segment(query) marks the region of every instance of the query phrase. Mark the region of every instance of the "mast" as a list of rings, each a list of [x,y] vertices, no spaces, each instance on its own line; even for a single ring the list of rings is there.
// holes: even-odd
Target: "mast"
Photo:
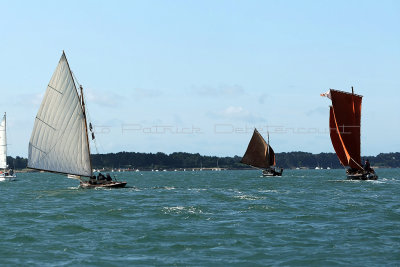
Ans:
[[[360,139],[359,137],[360,156],[360,160],[361,158],[361,111],[360,113],[359,129]],[[353,86],[351,86],[352,92],[353,105],[353,109],[355,112],[355,107],[354,94],[354,90]],[[355,162],[363,171],[364,169],[363,167],[362,164],[359,164],[353,159],[352,158],[353,162]]]
[[[267,131],[267,165],[270,166],[270,155],[269,146],[270,148],[269,141],[269,131]]]
[[[87,143],[88,150],[89,154],[89,157],[90,171],[92,177],[92,164],[90,154],[90,150],[88,134],[87,126],[86,111],[85,107],[83,91],[83,88],[80,84],[81,98],[81,103],[83,111],[84,121],[85,130]]]
[[[360,158],[361,160],[361,111],[360,113],[359,130],[359,136],[360,134],[359,142],[359,146]],[[355,107],[355,102],[354,98],[355,94],[354,95],[354,90],[353,86],[351,86],[352,94],[353,110],[353,111],[356,116]],[[363,166],[361,166],[363,165],[358,163],[352,158],[350,159],[359,167],[363,170],[364,170]]]

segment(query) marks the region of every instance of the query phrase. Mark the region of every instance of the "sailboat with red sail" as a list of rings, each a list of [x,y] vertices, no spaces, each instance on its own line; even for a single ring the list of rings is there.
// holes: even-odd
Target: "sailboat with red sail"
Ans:
[[[257,129],[254,129],[253,135],[250,141],[247,149],[241,161],[240,162],[247,165],[257,168],[263,169],[262,174],[264,176],[281,176],[283,171],[282,167],[279,172],[275,170],[276,163],[274,150],[272,148],[269,144],[269,133],[268,136],[268,144],[264,139]]]
[[[352,93],[331,89],[326,93],[320,95],[325,96],[332,100],[332,104],[330,107],[330,115],[329,119],[330,135],[333,146],[341,164],[346,167],[350,167],[346,171],[347,177],[348,179],[359,180],[376,180],[378,177],[373,169],[371,169],[368,162],[364,167],[361,162],[361,116],[362,96],[355,94],[352,86]]]

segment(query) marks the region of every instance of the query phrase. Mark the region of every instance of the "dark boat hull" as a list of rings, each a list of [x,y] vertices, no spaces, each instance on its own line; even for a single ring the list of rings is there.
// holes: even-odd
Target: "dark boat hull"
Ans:
[[[275,171],[275,169],[267,169],[265,170],[262,171],[262,175],[265,177],[281,176],[282,176],[283,170],[282,168],[280,172]]]
[[[375,173],[371,172],[365,172],[361,173],[347,174],[347,179],[350,180],[377,180],[378,178],[378,177]]]
[[[100,184],[93,184],[86,182],[81,182],[80,185],[81,188],[122,188],[126,186],[127,182],[111,182]]]

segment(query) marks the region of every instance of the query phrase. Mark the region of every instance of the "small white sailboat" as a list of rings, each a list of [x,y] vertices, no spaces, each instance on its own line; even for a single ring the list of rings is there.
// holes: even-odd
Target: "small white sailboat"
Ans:
[[[80,186],[85,188],[104,187],[110,188],[115,187],[124,187],[126,182],[113,181],[111,177],[107,174],[107,178],[100,174],[98,177],[94,176],[90,156],[90,150],[88,132],[88,127],[91,132],[92,139],[94,139],[94,135],[91,124],[87,124],[84,98],[82,86],[78,86],[70,68],[64,51],[48,85],[43,99],[35,120],[29,144],[28,159],[28,168],[44,171],[65,174],[69,177],[80,180]],[[79,94],[77,88],[81,89]]]
[[[217,167],[212,169],[214,171],[221,171],[221,167],[220,169],[218,162],[218,158],[217,161]]]
[[[6,129],[6,114],[5,112],[2,120],[0,124],[0,170],[1,168],[0,175],[0,181],[12,181],[16,179],[16,175],[12,169],[6,169],[8,168],[7,161],[7,150]]]

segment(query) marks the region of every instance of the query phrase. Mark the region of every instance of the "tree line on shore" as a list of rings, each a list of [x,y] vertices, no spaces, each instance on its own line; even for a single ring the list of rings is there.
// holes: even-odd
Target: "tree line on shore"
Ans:
[[[120,152],[119,153],[97,154],[91,155],[92,167],[96,169],[104,168],[123,169],[138,169],[142,170],[161,169],[207,168],[246,169],[250,167],[240,163],[241,157],[237,156],[229,157],[205,156],[197,153],[174,152],[169,155],[161,152],[155,153]],[[306,152],[285,152],[281,153],[276,153],[276,162],[278,167],[286,168],[313,168],[317,167],[326,168],[342,168],[342,167],[335,153],[324,153],[314,154]],[[381,153],[376,156],[362,157],[362,162],[368,158],[372,166],[377,167],[383,167],[396,168],[400,167],[400,152],[395,153]],[[27,165],[27,159],[19,156],[15,157],[7,156],[7,164],[14,169],[24,169]]]

